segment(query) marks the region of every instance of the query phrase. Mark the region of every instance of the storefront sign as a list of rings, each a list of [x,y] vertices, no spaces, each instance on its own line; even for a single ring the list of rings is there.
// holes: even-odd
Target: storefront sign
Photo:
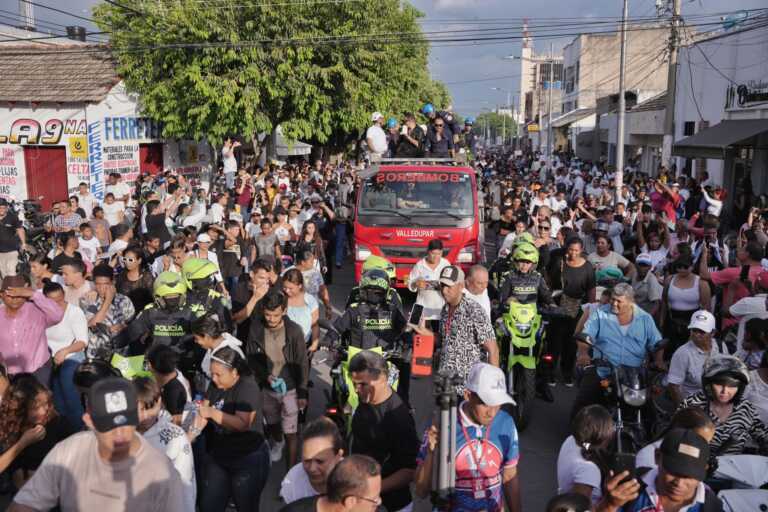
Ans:
[[[89,171],[89,183],[91,193],[101,202],[104,197],[104,187],[102,144],[101,122],[98,121],[88,124],[88,149]]]
[[[26,198],[26,185],[24,177],[23,156],[23,150],[20,146],[4,145],[0,145],[0,197],[7,199],[21,199]]]
[[[768,105],[768,81],[762,80],[751,80],[745,83],[729,85],[726,91],[726,109],[748,109]]]

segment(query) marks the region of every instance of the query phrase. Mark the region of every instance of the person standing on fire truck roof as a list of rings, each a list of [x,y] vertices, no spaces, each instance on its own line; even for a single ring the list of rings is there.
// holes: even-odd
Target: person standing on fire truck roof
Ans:
[[[439,289],[439,275],[443,268],[450,265],[449,261],[443,257],[443,242],[438,239],[433,239],[428,243],[426,256],[415,264],[408,278],[408,288],[413,292],[417,292],[416,304],[423,306],[423,320],[439,320],[444,301]]]

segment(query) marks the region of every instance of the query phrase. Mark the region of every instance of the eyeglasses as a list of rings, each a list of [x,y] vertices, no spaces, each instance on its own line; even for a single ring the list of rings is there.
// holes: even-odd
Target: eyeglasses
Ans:
[[[381,497],[378,497],[374,499],[356,495],[353,496],[357,498],[370,503],[376,506],[376,507],[381,506],[383,502]]]

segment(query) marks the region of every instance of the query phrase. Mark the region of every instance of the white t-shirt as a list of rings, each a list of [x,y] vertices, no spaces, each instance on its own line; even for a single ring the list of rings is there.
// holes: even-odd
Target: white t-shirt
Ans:
[[[491,306],[490,299],[486,288],[480,295],[476,295],[472,293],[466,288],[464,288],[463,292],[466,296],[470,298],[479,304],[483,309],[486,313],[489,319],[491,318]]]
[[[126,195],[130,196],[131,188],[125,183],[121,181],[115,185],[108,185],[105,190],[105,193],[112,193],[115,198],[115,202],[121,204],[124,209],[127,205],[120,199]]]
[[[573,436],[569,436],[563,443],[558,456],[557,465],[558,493],[563,493],[570,492],[574,484],[578,484],[587,485],[592,487],[592,503],[595,504],[601,499],[601,474],[600,470],[596,464],[585,459],[581,452],[582,448],[577,444]]]
[[[373,125],[367,129],[366,136],[366,140],[370,139],[372,143],[369,143],[369,152],[376,154],[382,154],[386,152],[388,148],[386,136],[383,129],[377,125]]]
[[[451,264],[447,259],[442,258],[434,270],[426,264],[426,260],[423,258],[416,263],[411,271],[408,281],[408,288],[412,291],[417,293],[416,304],[423,305],[423,318],[426,320],[438,320],[445,302],[440,290],[428,288],[421,290],[416,289],[416,282],[420,279],[430,282],[435,283],[439,280],[439,275],[443,268]]]
[[[49,510],[58,505],[63,512],[74,512],[86,510],[106,512],[110,511],[185,512],[182,486],[179,476],[168,458],[153,447],[141,436],[136,434],[141,444],[135,455],[127,459],[113,463],[105,462],[98,454],[98,444],[94,432],[86,431],[74,435],[60,442],[50,451],[32,477],[14,497],[14,502],[38,510]]]
[[[110,227],[119,224],[121,219],[119,214],[125,211],[125,206],[121,201],[116,201],[110,204],[106,203],[101,204],[104,211],[104,216],[105,220],[109,223]]]
[[[710,352],[705,352],[697,347],[692,341],[689,341],[677,349],[672,356],[667,377],[668,383],[680,386],[681,394],[683,399],[701,390],[701,382],[704,365],[709,358],[713,356],[721,353],[718,343],[712,339],[712,347]]]
[[[101,245],[98,239],[94,236],[89,241],[81,237],[78,238],[79,244],[79,250],[83,256],[91,262],[95,262],[97,258],[98,254],[98,250],[100,249]]]
[[[657,466],[655,456],[656,450],[660,448],[663,440],[658,440],[644,447],[637,452],[635,464],[637,468],[646,467],[652,468]]]
[[[143,436],[148,441],[150,445],[166,455],[170,460],[178,473],[182,483],[183,489],[184,511],[195,511],[196,491],[196,483],[193,454],[190,442],[182,428],[171,422],[168,411],[162,410],[157,421]]]
[[[75,341],[82,341],[88,344],[89,339],[87,321],[83,310],[78,307],[67,303],[62,321],[46,329],[46,334],[48,345],[52,355],[54,355],[60,350],[69,346]],[[67,359],[74,357],[75,353],[67,354]]]
[[[627,259],[618,253],[611,250],[606,256],[601,256],[596,252],[588,255],[587,259],[593,266],[596,272],[610,267],[616,267],[620,269],[626,268],[631,263]]]
[[[234,173],[237,172],[237,162],[236,158],[234,154],[234,149],[230,147],[229,150],[222,148],[223,172],[226,174]]]
[[[757,370],[752,370],[750,373],[750,381],[745,390],[745,399],[750,401],[753,405],[758,414],[759,417],[764,424],[768,424],[768,385],[759,375]]]
[[[298,463],[291,468],[281,482],[280,497],[288,504],[306,497],[317,496],[319,493],[312,487],[307,474],[302,463]]]

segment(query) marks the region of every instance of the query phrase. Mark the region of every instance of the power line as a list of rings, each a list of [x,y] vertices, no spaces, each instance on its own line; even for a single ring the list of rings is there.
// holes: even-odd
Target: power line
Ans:
[[[0,13],[10,16],[4,16],[5,18],[9,18],[13,16],[16,22],[21,22],[27,19],[23,16],[17,12],[9,11],[0,9]],[[35,22],[36,25],[46,25],[53,26],[66,27],[67,25],[51,21],[38,19],[36,17]]]
[[[236,41],[181,42],[144,46],[127,46],[120,48],[97,46],[80,49],[57,50],[58,53],[96,53],[100,52],[127,53],[168,50],[222,48],[283,47],[306,47],[332,45],[368,44],[372,45],[446,43],[508,42],[523,39],[524,35],[488,34],[487,30],[475,30],[476,34],[467,34],[461,37],[453,35],[454,31],[430,33],[426,38],[421,32],[382,33],[378,34],[363,34],[344,36],[334,36]],[[582,31],[574,32],[538,34],[539,39],[552,39],[585,35],[615,35],[617,30]],[[659,26],[636,26],[627,28],[628,32],[638,31],[661,30]],[[711,25],[716,23],[701,23],[693,26],[702,26]]]
[[[492,77],[480,79],[466,80],[462,81],[448,82],[441,82],[445,85],[458,85],[472,83],[483,82],[507,79],[521,77],[518,73],[517,75],[512,75]]]
[[[33,6],[48,10],[69,16],[75,18],[90,22],[95,24],[95,21],[93,19],[77,15],[67,11],[44,5],[35,2],[31,0],[20,0]]]
[[[105,2],[109,4],[123,9],[127,11],[132,12],[136,14],[141,16],[145,16],[145,13],[143,13],[137,10],[127,6],[123,5],[112,0],[104,0]]]

